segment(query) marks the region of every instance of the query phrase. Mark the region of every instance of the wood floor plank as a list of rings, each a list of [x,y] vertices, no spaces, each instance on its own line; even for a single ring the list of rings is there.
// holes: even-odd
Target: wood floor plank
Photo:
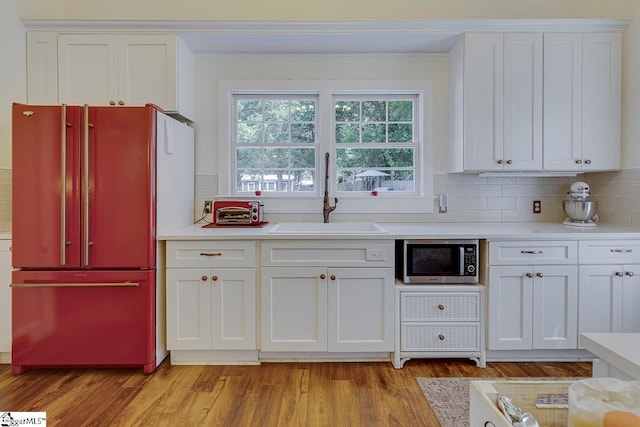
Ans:
[[[437,426],[438,422],[417,384],[416,377],[574,377],[591,375],[591,363],[564,363],[550,362],[528,363],[488,363],[486,369],[478,368],[469,360],[418,360],[407,361],[403,369],[395,369],[389,362],[267,363],[257,366],[172,366],[166,361],[153,374],[145,375],[138,369],[91,369],[33,370],[13,377],[9,365],[0,365],[0,411],[46,411],[49,426],[188,426],[276,426],[291,427],[376,426]]]

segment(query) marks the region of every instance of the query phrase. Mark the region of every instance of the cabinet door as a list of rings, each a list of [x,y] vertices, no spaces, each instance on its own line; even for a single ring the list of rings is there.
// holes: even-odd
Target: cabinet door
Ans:
[[[503,143],[503,35],[496,33],[473,33],[465,35],[464,65],[464,166],[465,170],[503,170],[503,165],[497,161],[504,160]]]
[[[622,332],[627,333],[640,333],[640,311],[638,308],[640,305],[640,265],[623,265],[624,277],[622,286],[623,288],[622,292],[623,296],[622,301]]]
[[[118,100],[118,36],[112,35],[58,35],[58,68],[59,102],[69,104],[107,105]]]
[[[152,35],[123,35],[118,38],[118,101],[122,101],[126,105],[144,105],[148,103],[152,103],[160,106],[167,111],[177,111],[177,52],[175,36]]]
[[[582,35],[573,33],[546,33],[544,37],[544,157],[543,165],[545,170],[582,170],[582,144]]]
[[[533,277],[527,277],[526,273],[533,273],[533,267],[523,266],[491,266],[490,271],[490,285],[488,286],[489,296],[488,302],[489,340],[488,348],[494,350],[516,350],[532,348],[532,317]]]
[[[581,265],[579,273],[579,296],[578,333],[601,333],[622,332],[622,327],[621,317],[615,313],[621,313],[623,304],[622,293],[623,269],[621,265]]]
[[[261,351],[327,351],[327,269],[322,267],[262,267],[261,275]]]
[[[505,170],[538,170],[542,168],[542,33],[506,33],[504,37],[504,134],[503,165]]]
[[[394,342],[393,337],[394,307],[394,276],[392,268],[336,268],[328,270],[328,351],[392,351]]]
[[[11,351],[11,289],[9,285],[11,282],[11,254],[10,250],[11,240],[0,240],[0,353],[7,353]],[[0,363],[9,363],[2,360],[0,356]]]
[[[535,268],[533,287],[533,349],[577,349],[577,319],[578,297],[578,281],[577,266],[543,266]]]
[[[211,271],[207,269],[167,269],[166,279],[167,283],[167,349],[172,350],[203,350],[212,348],[212,292]]]
[[[617,33],[613,34],[583,34],[583,79],[582,156],[583,170],[588,171],[620,169],[620,151],[621,103],[621,34]]]
[[[212,300],[211,311],[213,320],[212,331],[212,349],[217,350],[253,350],[257,349],[256,340],[256,302],[255,269],[216,269],[211,273],[212,293]]]
[[[58,33],[34,31],[32,32],[27,32],[27,102],[32,105],[58,105]]]

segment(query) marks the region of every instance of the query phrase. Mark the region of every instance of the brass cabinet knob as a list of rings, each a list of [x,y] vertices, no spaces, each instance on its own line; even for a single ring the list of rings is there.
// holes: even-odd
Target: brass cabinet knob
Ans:
[[[583,162],[586,164],[591,164],[591,160],[588,159]]]
[[[624,273],[626,274],[626,275],[630,277],[634,276],[634,272],[630,271],[628,271]]]
[[[526,277],[531,278],[533,277],[533,273],[527,272],[525,275]]]
[[[320,277],[320,278],[324,280],[326,278],[325,274],[321,274]]]
[[[330,278],[332,280],[336,280],[336,276],[335,275],[331,275]]]
[[[115,101],[111,100],[109,101],[109,105],[113,105],[111,106],[115,105]]]
[[[622,272],[615,272],[615,276],[620,277],[621,277],[625,274]]]
[[[514,162],[511,160],[507,160],[506,162],[507,164],[511,164]]]
[[[537,275],[536,276],[541,278],[544,277],[543,273],[539,272],[535,274]]]
[[[118,105],[123,106],[124,105],[124,101],[120,100],[118,101]]]
[[[504,163],[503,160],[497,160],[498,165],[499,164],[503,164]]]
[[[438,307],[438,309],[442,311],[443,309],[444,311],[445,306],[442,304],[440,304],[436,307]]]
[[[439,340],[443,341],[444,339],[445,341],[445,336],[443,334],[439,334],[438,336]]]
[[[214,275],[211,277],[212,281],[216,281],[218,280],[218,276]]]
[[[208,279],[206,275],[203,275],[201,278],[202,281],[207,281],[207,279]]]
[[[582,164],[582,160],[580,159],[576,159],[575,162],[577,164]]]

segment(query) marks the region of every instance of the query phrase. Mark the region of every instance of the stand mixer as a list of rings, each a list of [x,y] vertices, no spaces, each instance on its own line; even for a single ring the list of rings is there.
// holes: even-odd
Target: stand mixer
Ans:
[[[598,218],[597,215],[598,201],[586,201],[591,192],[588,184],[583,182],[576,182],[572,184],[568,193],[570,200],[563,200],[563,210],[568,217],[563,221],[564,225],[583,227],[596,227]]]

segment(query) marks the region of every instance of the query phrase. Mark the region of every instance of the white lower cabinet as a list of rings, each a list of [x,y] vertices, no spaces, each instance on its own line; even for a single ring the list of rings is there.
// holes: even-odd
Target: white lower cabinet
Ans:
[[[389,352],[393,350],[394,293],[393,242],[363,241],[334,241],[292,242],[265,242],[262,247],[261,290],[261,352]]]
[[[406,361],[412,358],[470,358],[476,361],[477,366],[486,367],[484,331],[484,285],[402,285],[397,287],[397,292],[399,315],[399,336],[396,340],[396,348],[394,356],[394,367],[401,368]]]
[[[489,338],[488,348],[492,350],[564,349],[575,349],[577,345],[577,311],[578,295],[577,266],[490,266],[489,304]]]
[[[10,250],[11,240],[0,240],[0,363],[11,363],[10,353],[11,351],[11,290],[10,286],[11,282],[11,254]]]
[[[528,350],[577,349],[578,274],[577,259],[577,242],[557,241],[522,242],[504,241],[489,242],[489,259],[487,284],[488,290],[488,350]]]
[[[167,291],[167,346],[171,353],[172,363],[188,363],[201,362],[205,359],[210,362],[225,361],[225,355],[201,352],[204,350],[217,351],[233,351],[252,350],[251,355],[234,353],[229,361],[257,361],[256,312],[256,243],[249,241],[234,242],[226,241],[168,241],[167,246],[167,267],[166,271]]]
[[[219,268],[217,269],[167,269],[167,300],[172,302],[167,308],[168,330],[168,349],[173,350],[247,350],[256,349],[255,322],[255,269],[233,269]]]
[[[640,332],[640,311],[637,307],[640,303],[640,241],[628,240],[630,241],[580,241],[580,248],[579,329],[579,333],[598,332]]]

